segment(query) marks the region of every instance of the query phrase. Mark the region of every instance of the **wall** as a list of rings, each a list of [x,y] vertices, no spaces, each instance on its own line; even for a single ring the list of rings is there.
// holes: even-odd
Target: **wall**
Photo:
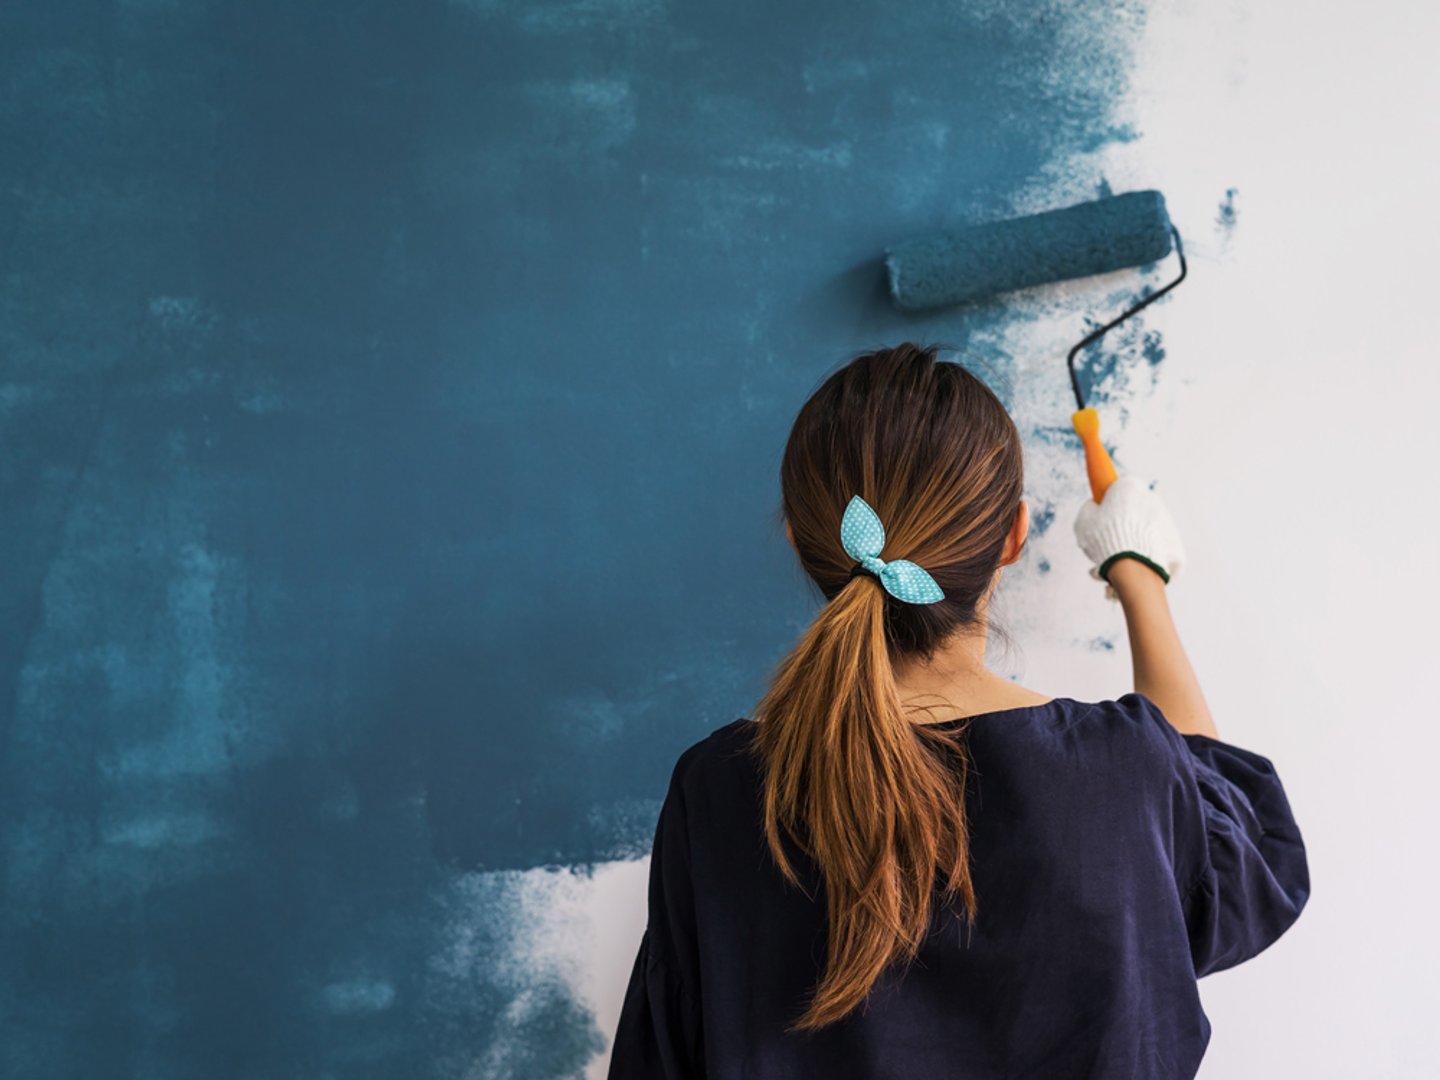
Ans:
[[[1120,467],[1159,479],[1190,549],[1173,601],[1224,735],[1277,761],[1312,850],[1313,900],[1296,928],[1261,959],[1202,983],[1215,1030],[1205,1076],[1428,1077],[1440,1062],[1430,1017],[1428,912],[1435,726],[1422,674],[1434,669],[1436,376],[1428,338],[1437,159],[1421,125],[1437,106],[1431,6],[1049,2],[665,5],[661,0],[263,2],[22,0],[0,9],[0,602],[0,1069],[3,1077],[599,1077],[643,919],[644,859],[669,768],[680,749],[751,707],[769,667],[815,610],[776,521],[778,455],[794,411],[825,374],[861,348],[905,339],[949,341],[993,378],[1024,430],[1035,540],[1005,584],[1000,613],[1023,647],[996,662],[1032,687],[1067,696],[1114,696],[1127,688],[1124,625],[1087,576],[1068,529],[1082,486],[1062,360],[1070,342],[1170,272],[1166,265],[1023,294],[970,312],[902,318],[886,300],[879,252],[904,236],[1145,186],[1164,189],[1191,256],[1192,279],[1090,358],[1084,373]]]

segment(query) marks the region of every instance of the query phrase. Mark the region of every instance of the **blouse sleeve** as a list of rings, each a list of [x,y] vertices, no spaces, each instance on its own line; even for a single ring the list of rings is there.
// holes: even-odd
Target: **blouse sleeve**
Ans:
[[[1197,978],[1238,965],[1268,948],[1295,922],[1308,899],[1310,888],[1305,846],[1280,779],[1269,758],[1204,734],[1178,732],[1149,699],[1141,697],[1173,745],[1178,784],[1175,788],[1176,857],[1181,899]]]
[[[612,1050],[608,1076],[612,1080],[687,1080],[704,1076],[700,1067],[698,1009],[687,991],[657,957],[651,947],[651,932],[648,927],[642,939],[626,992]]]
[[[627,987],[613,1045],[608,1073],[609,1080],[703,1080],[704,1072],[700,1006],[682,973],[694,970],[694,918],[682,777],[687,755],[682,755],[675,768],[656,829],[649,870],[648,919]]]

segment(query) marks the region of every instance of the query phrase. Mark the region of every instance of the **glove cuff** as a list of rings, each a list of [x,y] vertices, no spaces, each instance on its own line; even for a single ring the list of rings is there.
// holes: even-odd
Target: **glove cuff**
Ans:
[[[1109,584],[1108,572],[1115,562],[1123,558],[1132,558],[1141,562],[1156,572],[1167,586],[1170,580],[1170,576],[1168,572],[1153,560],[1138,552],[1131,550],[1122,550],[1106,558],[1098,567],[1098,575]]]

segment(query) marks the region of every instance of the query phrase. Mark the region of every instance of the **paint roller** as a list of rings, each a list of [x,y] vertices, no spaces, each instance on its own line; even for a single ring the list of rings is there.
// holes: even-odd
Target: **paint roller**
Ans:
[[[1170,221],[1161,191],[1149,190],[1120,194],[1046,212],[918,237],[887,248],[885,261],[893,300],[901,310],[913,312],[973,303],[1005,292],[1158,262],[1174,250],[1179,259],[1179,276],[1077,342],[1066,358],[1077,407],[1071,421],[1084,446],[1088,478],[1094,500],[1098,503],[1118,473],[1100,438],[1098,413],[1085,403],[1075,369],[1075,356],[1109,331],[1174,288],[1187,275],[1180,235]]]

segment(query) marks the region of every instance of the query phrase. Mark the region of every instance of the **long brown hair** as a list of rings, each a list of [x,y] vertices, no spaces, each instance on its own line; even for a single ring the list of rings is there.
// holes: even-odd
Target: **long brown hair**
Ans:
[[[946,906],[958,901],[972,925],[979,907],[971,879],[964,789],[970,769],[964,725],[938,728],[911,720],[899,697],[894,668],[905,657],[930,657],[956,631],[977,630],[977,608],[991,586],[1022,497],[1023,467],[1019,433],[1002,403],[983,381],[959,364],[935,359],[940,346],[905,344],[862,354],[827,378],[800,410],[786,445],[781,468],[782,505],[801,563],[826,600],[813,623],[776,669],[770,686],[755,709],[755,748],[764,766],[764,826],[771,854],[789,882],[804,888],[782,845],[782,829],[818,867],[826,899],[829,943],[824,971],[803,1013],[786,1029],[793,1032],[823,1028],[857,1007],[889,963],[914,958],[930,926],[937,872]],[[876,511],[886,531],[882,559],[908,558],[929,572],[946,596],[933,604],[911,604],[894,599],[873,576],[850,574],[854,562],[841,545],[840,524],[846,506],[857,493]]]

